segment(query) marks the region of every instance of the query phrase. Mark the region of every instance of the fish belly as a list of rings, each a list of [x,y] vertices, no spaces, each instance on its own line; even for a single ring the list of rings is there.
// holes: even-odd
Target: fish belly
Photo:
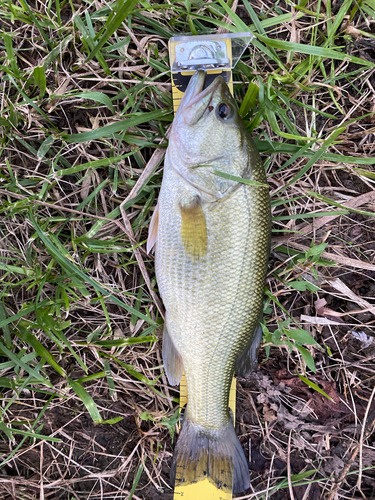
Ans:
[[[189,400],[186,418],[198,424],[215,429],[225,424],[228,419],[228,403],[230,386],[236,360],[249,342],[258,323],[261,312],[269,242],[269,196],[262,196],[261,187],[242,184],[226,198],[203,205],[207,231],[207,253],[197,261],[186,255],[180,236],[181,218],[179,205],[181,200],[194,194],[194,188],[170,168],[166,168],[159,200],[159,224],[156,248],[156,272],[159,288],[166,310],[166,327],[175,347],[182,358],[186,376]]]

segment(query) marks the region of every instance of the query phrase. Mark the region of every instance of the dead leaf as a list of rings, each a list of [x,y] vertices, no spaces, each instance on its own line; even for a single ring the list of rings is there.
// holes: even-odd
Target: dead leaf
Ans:
[[[296,416],[291,414],[282,403],[281,403],[277,412],[277,418],[278,422],[282,422],[284,424],[284,428],[287,430],[295,430],[304,426],[306,422],[300,419]]]
[[[362,464],[367,467],[370,467],[374,465],[375,463],[375,450],[371,448],[365,448],[364,446],[362,454]]]
[[[311,316],[301,315],[301,322],[310,323],[310,324],[319,325],[339,325],[343,323],[343,322],[344,321],[339,318],[332,320],[325,317],[319,317],[315,316],[315,317]]]
[[[346,285],[338,278],[333,279],[327,279],[326,282],[336,290],[342,294],[346,300],[352,301],[362,308],[368,310],[366,311],[372,312],[375,316],[375,306],[356,294]]]
[[[339,215],[330,215],[317,218],[313,224],[307,224],[303,223],[296,226],[295,229],[300,235],[301,233],[304,235],[309,233],[322,227],[328,223],[336,219]],[[375,189],[359,196],[351,198],[349,201],[342,203],[345,207],[352,208],[357,208],[364,205],[369,204],[375,201]],[[291,239],[296,238],[297,234],[290,234],[272,238],[272,242],[280,245],[286,242]]]
[[[317,376],[310,377],[310,380],[321,388],[332,400],[327,399],[327,398],[311,388],[306,384],[297,376],[290,376],[290,373],[286,369],[275,372],[275,377],[281,382],[282,382],[292,388],[291,394],[299,397],[305,400],[310,409],[312,410],[319,420],[319,424],[323,424],[335,417],[335,413],[348,413],[349,411],[345,405],[341,402],[339,393],[336,390],[336,384],[332,382],[323,379],[323,377]]]
[[[349,258],[345,256],[334,253],[328,252],[322,252],[321,257],[328,260],[335,262],[344,266],[348,266],[356,268],[370,270],[375,272],[375,265],[362,260]],[[288,240],[287,245],[302,252],[307,252],[311,249],[309,246],[300,244],[293,241]],[[277,248],[281,243],[278,242],[274,248]]]
[[[326,460],[326,464],[324,467],[325,473],[326,471],[329,475],[334,474],[338,477],[342,470],[345,465],[342,459],[336,455],[333,455],[333,457],[327,457]]]
[[[262,404],[263,403],[268,403],[269,400],[266,393],[263,392],[261,393],[257,396],[257,402]]]
[[[92,178],[91,173],[88,173],[84,178],[82,182],[81,195],[82,200],[85,200],[88,196],[90,192],[90,188],[92,183]]]
[[[325,298],[323,298],[316,300],[314,303],[315,308],[316,312],[318,315],[322,315],[323,313],[324,307],[327,303]]]
[[[263,412],[264,420],[267,422],[272,422],[278,419],[275,413],[270,407],[270,405],[266,404],[264,404],[263,407]]]

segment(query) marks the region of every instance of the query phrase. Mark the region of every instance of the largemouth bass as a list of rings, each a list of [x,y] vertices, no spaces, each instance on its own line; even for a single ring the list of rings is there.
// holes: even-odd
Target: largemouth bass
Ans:
[[[156,274],[160,293],[166,309],[166,318],[163,336],[163,362],[170,384],[177,385],[184,369],[188,388],[188,402],[180,435],[174,453],[170,476],[176,485],[187,484],[207,478],[219,488],[241,492],[250,486],[249,469],[228,409],[230,386],[234,371],[243,376],[254,366],[262,334],[259,324],[270,241],[270,204],[265,172],[258,152],[240,117],[234,100],[224,79],[219,76],[204,90],[205,71],[197,71],[191,79],[174,119],[165,160],[164,173],[158,204],[151,221],[148,250],[155,244]],[[250,183],[225,178],[216,171],[250,181]]]

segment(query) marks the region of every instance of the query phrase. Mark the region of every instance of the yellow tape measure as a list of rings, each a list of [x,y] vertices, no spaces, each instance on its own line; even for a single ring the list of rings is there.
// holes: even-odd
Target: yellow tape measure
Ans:
[[[222,74],[233,94],[232,71],[232,41],[225,34],[218,36],[208,36],[206,40],[201,37],[186,37],[172,38],[169,42],[169,50],[172,73],[172,89],[174,112],[177,110],[191,76],[195,73],[194,64],[196,64],[197,69],[204,68],[207,74],[206,79],[208,85],[217,75]],[[207,479],[195,483],[176,487],[174,491],[174,500],[232,500],[232,494],[219,489]],[[180,409],[185,409],[188,399],[186,380],[184,373],[180,383]],[[229,406],[235,420],[236,390],[236,381],[233,377],[229,399]],[[211,70],[207,68],[210,64],[214,65],[219,66]],[[196,58],[191,58],[192,53]]]

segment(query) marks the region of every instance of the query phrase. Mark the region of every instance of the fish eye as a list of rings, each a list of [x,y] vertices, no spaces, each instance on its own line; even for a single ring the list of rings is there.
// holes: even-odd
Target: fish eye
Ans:
[[[223,102],[218,105],[216,109],[217,116],[222,119],[226,119],[229,118],[232,114],[232,109],[230,105],[226,103]]]

